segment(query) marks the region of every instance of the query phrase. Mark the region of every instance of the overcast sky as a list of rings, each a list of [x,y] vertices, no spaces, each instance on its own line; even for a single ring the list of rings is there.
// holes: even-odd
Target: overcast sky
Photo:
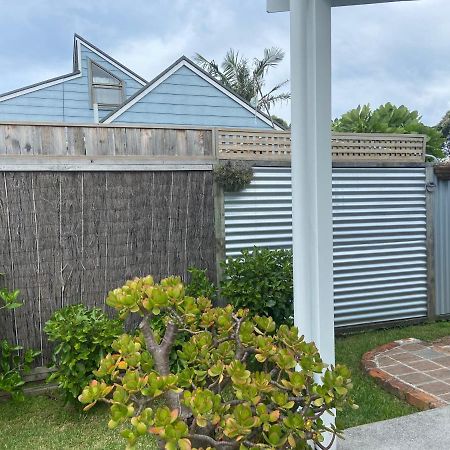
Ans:
[[[0,0],[0,93],[72,71],[72,45],[74,32],[79,34],[149,80],[183,54],[191,58],[196,52],[220,61],[228,48],[238,49],[249,58],[261,56],[264,47],[278,46],[286,50],[286,61],[268,78],[268,85],[289,77],[289,19],[286,13],[268,15],[265,11],[265,0],[130,0],[124,2],[105,0],[89,1],[55,0]],[[333,8],[333,116],[337,116],[359,104],[370,103],[374,106],[389,101],[419,110],[426,124],[435,124],[450,107],[450,29],[448,23],[450,8],[450,0],[421,0],[416,2]],[[289,120],[289,105],[276,108],[273,112]]]

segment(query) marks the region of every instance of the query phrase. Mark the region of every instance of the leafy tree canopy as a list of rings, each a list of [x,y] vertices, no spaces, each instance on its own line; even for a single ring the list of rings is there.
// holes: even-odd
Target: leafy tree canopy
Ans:
[[[441,159],[444,155],[442,148],[445,140],[442,132],[434,127],[427,126],[421,121],[421,117],[417,111],[410,111],[406,106],[402,105],[398,107],[390,103],[380,106],[376,109],[372,110],[369,104],[358,107],[347,112],[332,122],[332,130],[339,132],[368,133],[386,133],[409,134],[424,134],[428,136],[426,152]]]
[[[286,130],[290,130],[291,126],[287,121],[282,118],[272,114],[271,117],[272,121],[279,125]]]
[[[444,148],[445,153],[448,155],[450,154],[450,111],[447,111],[447,112],[443,117],[440,122],[436,125],[436,129],[442,133],[445,139]]]

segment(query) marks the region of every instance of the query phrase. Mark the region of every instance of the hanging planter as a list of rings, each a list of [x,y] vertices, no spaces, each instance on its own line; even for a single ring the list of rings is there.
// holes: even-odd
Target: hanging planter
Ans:
[[[448,160],[444,162],[434,166],[434,171],[438,179],[445,180],[450,180],[450,161]]]
[[[219,163],[214,170],[214,180],[228,192],[235,192],[240,191],[249,186],[253,178],[253,169],[249,164],[242,162],[227,161],[226,163]]]

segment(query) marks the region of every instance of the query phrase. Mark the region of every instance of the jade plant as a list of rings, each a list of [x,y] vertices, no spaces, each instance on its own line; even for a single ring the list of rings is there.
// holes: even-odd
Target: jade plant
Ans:
[[[323,416],[348,405],[354,406],[349,393],[351,383],[349,370],[343,366],[325,366],[314,343],[306,342],[295,327],[283,325],[278,328],[271,317],[251,317],[248,310],[235,310],[232,306],[214,307],[209,299],[186,296],[182,282],[178,277],[165,278],[157,285],[151,276],[128,281],[124,286],[110,292],[105,302],[117,310],[123,319],[130,314],[140,315],[140,333],[136,335],[123,334],[111,345],[114,351],[104,358],[95,374],[97,378],[85,387],[79,398],[87,410],[100,401],[111,404],[110,429],[119,428],[129,450],[134,449],[139,438],[149,433],[156,436],[161,447],[169,450],[198,448],[233,449],[310,449],[312,445],[322,449],[329,449],[340,432],[334,425],[327,426]],[[170,371],[169,356],[178,333],[187,333],[190,337],[177,352],[182,368],[177,374]],[[165,326],[163,332],[152,329],[151,323],[153,316],[161,316]]]

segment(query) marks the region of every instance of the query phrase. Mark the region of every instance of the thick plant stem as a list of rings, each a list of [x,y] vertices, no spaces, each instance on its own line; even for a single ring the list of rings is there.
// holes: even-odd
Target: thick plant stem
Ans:
[[[149,323],[150,316],[145,316],[141,322],[140,325],[148,351],[150,352],[154,360],[156,370],[160,375],[165,376],[170,374],[169,356],[178,331],[178,326],[171,321],[167,326],[165,334],[160,344],[156,342],[154,335]],[[180,403],[181,395],[169,390],[164,395],[167,406],[172,410],[177,409],[181,415],[186,415],[186,410],[185,412]]]

